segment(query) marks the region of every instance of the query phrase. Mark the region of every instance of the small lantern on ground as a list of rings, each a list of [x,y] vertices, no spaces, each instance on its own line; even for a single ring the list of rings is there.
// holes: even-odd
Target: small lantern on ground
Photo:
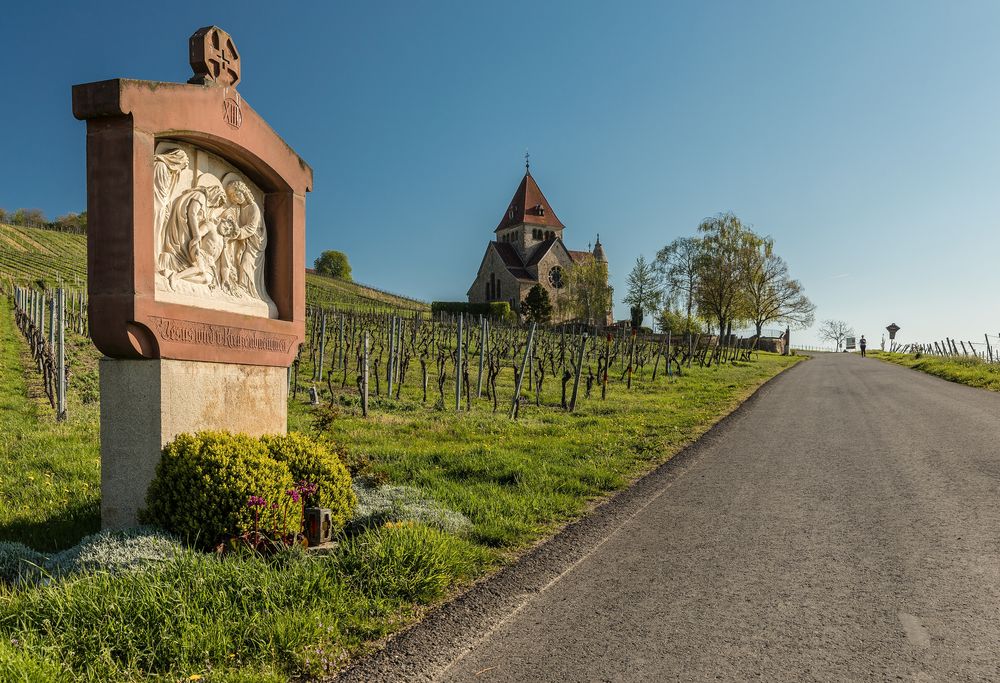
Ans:
[[[333,528],[331,510],[326,508],[310,507],[304,508],[305,518],[305,534],[310,547],[314,547],[331,542],[333,538]]]

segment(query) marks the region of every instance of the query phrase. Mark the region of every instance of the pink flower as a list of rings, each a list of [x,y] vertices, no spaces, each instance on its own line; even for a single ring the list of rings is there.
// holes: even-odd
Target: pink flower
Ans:
[[[297,488],[298,492],[304,497],[313,495],[317,492],[318,488],[317,484],[307,482],[304,480],[297,483]]]

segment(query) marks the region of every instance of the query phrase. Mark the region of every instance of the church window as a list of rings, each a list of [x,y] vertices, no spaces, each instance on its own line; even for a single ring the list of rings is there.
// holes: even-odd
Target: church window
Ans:
[[[563,276],[561,266],[553,266],[548,273],[548,281],[554,288],[559,289],[563,287]]]
[[[498,280],[496,283],[496,286],[495,297],[499,299],[502,293],[502,283]]]

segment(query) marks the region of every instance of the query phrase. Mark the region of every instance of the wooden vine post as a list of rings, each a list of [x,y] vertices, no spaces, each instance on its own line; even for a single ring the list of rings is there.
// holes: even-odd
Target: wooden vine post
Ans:
[[[479,357],[477,383],[477,398],[481,398],[482,394],[482,379],[484,366],[485,352],[485,348],[487,336],[487,322],[486,317],[481,315],[480,318],[480,330]]]
[[[575,370],[575,376],[572,394],[568,411],[572,412],[575,410],[582,369],[584,353],[586,346],[588,336],[585,331],[582,335],[580,347]]]
[[[368,395],[369,373],[369,333],[365,329],[363,343],[363,355],[361,401],[362,413],[363,417],[368,417]]]
[[[520,371],[517,376],[515,389],[510,412],[510,418],[515,420],[518,414],[519,402],[524,374],[529,357],[530,359],[532,345],[536,328],[536,323],[532,322],[528,336],[523,360]]]
[[[57,305],[58,309],[57,318],[57,361],[56,365],[57,375],[57,420],[64,421],[67,417],[66,384],[65,341],[65,291],[60,288],[57,293]]]
[[[462,379],[463,326],[463,314],[459,313],[457,327],[457,342],[455,368],[456,379],[455,384],[455,407],[456,411],[461,411]]]

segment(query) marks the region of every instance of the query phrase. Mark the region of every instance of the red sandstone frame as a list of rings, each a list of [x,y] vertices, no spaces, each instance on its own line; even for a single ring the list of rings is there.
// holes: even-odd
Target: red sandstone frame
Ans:
[[[87,121],[88,233],[88,274],[90,330],[98,350],[113,358],[161,358],[271,366],[290,366],[304,337],[305,291],[305,193],[312,190],[312,169],[230,87],[117,79],[73,86],[74,117]],[[261,188],[265,196],[263,211],[267,229],[266,286],[278,310],[276,320],[155,300],[153,177],[153,150],[160,139],[188,142],[216,154],[230,162]]]

